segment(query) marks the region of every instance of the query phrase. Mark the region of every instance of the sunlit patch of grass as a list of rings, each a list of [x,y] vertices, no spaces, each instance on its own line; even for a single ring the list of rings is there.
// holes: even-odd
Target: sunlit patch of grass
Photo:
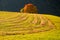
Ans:
[[[52,23],[54,23],[55,26],[55,29],[53,29],[49,31],[45,31],[45,32],[32,33],[32,34],[17,34],[17,35],[0,35],[0,40],[60,40],[60,17],[54,16],[53,15],[46,15],[46,14],[43,14],[43,16],[47,17],[49,19],[52,21]],[[0,18],[2,18],[3,17],[3,19],[5,19],[5,20],[9,18],[15,17],[14,16],[18,16],[19,14],[20,16],[23,15],[23,13],[16,13],[16,12],[4,12],[4,11],[0,11]],[[7,30],[6,31],[9,31],[9,29],[5,26],[11,24],[11,23],[5,22],[5,23],[3,23],[4,25],[2,25],[0,24],[0,30],[1,28],[7,28]],[[35,14],[30,14],[28,13],[29,16],[31,16],[29,19],[27,19],[27,22],[28,20],[33,21],[33,19],[34,17],[32,17],[33,15],[35,15]],[[24,23],[28,25],[28,23]],[[12,23],[12,25],[15,25]],[[33,26],[36,26],[32,24]],[[36,14],[37,16],[38,14]],[[37,19],[40,20],[40,19]],[[26,26],[26,25],[23,25]],[[16,29],[18,30],[17,28]],[[23,23],[21,22],[21,23]],[[9,14],[8,14],[9,13]],[[20,15],[21,14],[21,15]],[[24,14],[25,15],[25,14]],[[26,14],[27,15],[27,14]],[[1,20],[1,19],[0,19]],[[15,28],[14,28],[15,29]]]

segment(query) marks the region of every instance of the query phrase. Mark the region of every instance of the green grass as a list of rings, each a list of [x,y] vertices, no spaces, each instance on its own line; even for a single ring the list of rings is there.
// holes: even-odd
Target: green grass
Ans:
[[[12,12],[8,12],[0,11],[0,40],[60,40],[60,17],[54,16],[52,15],[42,14],[43,16],[48,18],[55,26],[54,25],[54,29],[48,30],[50,31],[38,32],[29,34],[27,33],[29,30],[28,31],[24,30],[21,31],[25,31],[23,33],[15,35],[1,35],[1,31],[5,32],[3,31],[7,32],[6,31],[8,32],[14,30],[19,30],[21,29],[16,27],[24,27],[22,28],[27,27],[25,28],[31,27],[35,27],[33,26],[39,25],[39,24],[41,21],[41,19],[39,19],[39,16],[42,16],[39,14],[33,14],[27,13],[29,14],[22,13]],[[32,22],[34,23],[36,24],[32,24]],[[49,28],[49,27],[45,25],[45,26]],[[43,26],[42,28],[39,29],[42,30]],[[25,33],[24,35],[22,34]],[[5,34],[4,32],[3,34]],[[46,21],[46,20],[45,19],[45,21]],[[39,22],[38,23],[38,21],[39,21]],[[12,26],[11,27],[11,25],[12,25]],[[14,25],[15,25],[15,26],[14,27]],[[12,28],[9,28],[10,27]],[[35,28],[33,28],[33,29],[34,29]],[[46,28],[45,27],[45,29],[46,29]]]

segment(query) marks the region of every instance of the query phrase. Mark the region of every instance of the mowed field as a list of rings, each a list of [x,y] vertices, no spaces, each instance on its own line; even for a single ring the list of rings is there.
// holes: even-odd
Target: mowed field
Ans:
[[[60,40],[60,17],[55,16],[51,15],[43,14],[38,14],[34,13],[36,14],[30,13],[24,13],[14,12],[0,11],[0,40]]]

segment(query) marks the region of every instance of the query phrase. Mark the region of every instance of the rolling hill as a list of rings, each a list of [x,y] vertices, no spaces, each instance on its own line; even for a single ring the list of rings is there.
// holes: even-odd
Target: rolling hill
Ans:
[[[0,12],[0,40],[60,40],[60,17],[55,16],[51,15],[44,14],[40,14],[26,13],[13,12],[1,11]]]

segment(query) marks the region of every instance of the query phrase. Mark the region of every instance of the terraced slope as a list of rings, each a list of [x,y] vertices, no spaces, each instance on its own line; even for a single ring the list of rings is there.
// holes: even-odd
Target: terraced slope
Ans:
[[[52,15],[43,15],[43,14],[30,14],[30,13],[4,12],[2,11],[2,12],[0,12],[0,34],[2,36],[2,35],[8,36],[11,35],[11,37],[14,37],[14,34],[17,38],[16,40],[19,40],[18,37],[17,37],[18,35],[23,35],[19,37],[22,37],[24,36],[27,37],[27,38],[23,38],[23,40],[25,40],[26,39],[27,40],[27,38],[30,38],[28,36],[33,37],[36,36],[37,39],[39,40],[38,38],[40,37],[41,38],[41,37],[43,38],[46,38],[46,37],[51,36],[51,40],[53,37],[52,36],[53,34],[55,34],[54,36],[58,39],[60,39],[59,31],[60,32],[60,25],[59,24],[60,24],[60,21],[59,21],[60,20],[60,17],[52,16]],[[52,33],[50,35],[47,35],[47,33],[49,34],[49,33]],[[55,34],[56,31],[58,34]],[[47,36],[45,37],[45,36],[42,35],[47,35]],[[57,37],[57,35],[59,36],[59,38]],[[3,37],[5,37],[4,36],[1,38],[2,39],[2,38],[4,39]],[[33,40],[35,40],[34,37]],[[12,39],[9,39],[9,40],[12,40]],[[38,35],[37,37],[36,35]],[[8,38],[8,37],[6,37],[6,38]],[[32,36],[32,35],[34,35]],[[38,37],[38,36],[40,36]],[[56,36],[55,36],[56,35]],[[43,37],[42,36],[43,36]],[[10,37],[9,37],[10,38]],[[8,39],[7,39],[8,40]],[[15,40],[15,39],[14,40]],[[31,40],[32,40],[32,39]]]

